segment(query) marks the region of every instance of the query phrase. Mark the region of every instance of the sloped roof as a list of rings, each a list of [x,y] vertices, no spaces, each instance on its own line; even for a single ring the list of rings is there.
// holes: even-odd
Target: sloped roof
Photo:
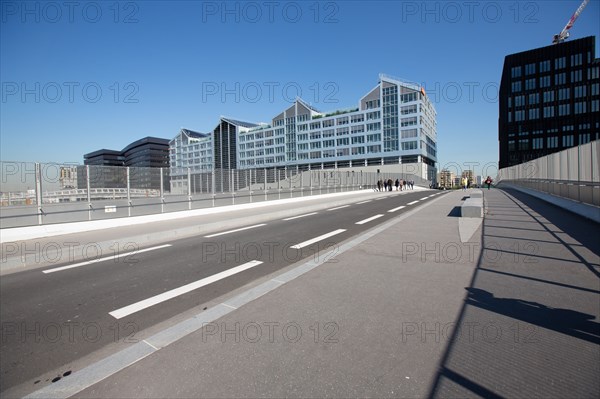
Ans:
[[[185,133],[188,137],[197,138],[202,138],[206,137],[210,135],[210,133],[202,133],[194,131],[187,129],[183,128],[182,127],[181,132]]]
[[[225,117],[221,117],[221,121],[222,120],[234,125],[243,127],[248,128],[256,127],[260,125],[254,123],[237,120]]]

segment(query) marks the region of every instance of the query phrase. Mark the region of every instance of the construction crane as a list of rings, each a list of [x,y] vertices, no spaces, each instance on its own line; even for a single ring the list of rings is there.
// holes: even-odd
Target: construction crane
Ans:
[[[569,31],[572,27],[574,23],[581,13],[589,1],[590,0],[584,0],[575,12],[571,17],[566,25],[560,33],[556,35],[554,35],[553,39],[552,44],[558,44],[564,42],[569,36]]]

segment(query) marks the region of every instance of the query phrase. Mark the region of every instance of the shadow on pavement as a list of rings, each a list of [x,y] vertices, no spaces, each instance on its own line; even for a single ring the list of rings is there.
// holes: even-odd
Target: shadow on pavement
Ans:
[[[597,232],[589,231],[595,223],[517,191],[499,189],[487,199],[491,209],[505,209],[515,211],[522,219],[504,220],[502,211],[495,213],[496,218],[485,218],[482,225],[482,249],[462,307],[430,387],[428,397],[480,397],[494,398],[537,395],[541,397],[550,396],[586,397],[599,391],[595,362],[600,354],[600,323],[593,321],[597,316],[573,309],[583,302],[571,301],[572,297],[588,299],[588,295],[600,303],[600,280],[592,282],[594,289],[565,283],[559,279],[570,273],[568,267],[560,271],[561,275],[548,277],[543,261],[562,262],[566,265],[584,264],[592,274],[584,275],[588,282],[600,276],[596,262],[589,262],[574,249],[584,247],[596,255],[600,254],[600,245]],[[510,264],[502,270],[503,265],[490,262],[490,252],[500,252],[492,247],[496,238],[530,242],[526,238],[510,237],[510,229],[506,237],[490,234],[490,228],[496,232],[500,228],[514,229],[531,218],[536,224],[533,229],[527,229],[552,238],[534,240],[543,245],[561,245],[565,257],[539,256],[534,265]],[[461,327],[474,321],[490,320],[497,325],[524,325],[538,333],[532,340],[533,345],[522,345],[526,340],[495,343],[467,342],[461,336]],[[550,306],[541,302],[549,298],[545,291],[535,292],[530,284],[543,284],[551,289],[565,290],[565,308]],[[489,288],[508,281],[517,286],[512,291],[504,285],[499,287],[501,295],[492,293]],[[559,364],[564,360],[564,370],[556,370],[543,363],[547,358]],[[499,251],[509,255],[535,256],[519,247],[516,251]],[[525,289],[539,301],[518,299]],[[560,382],[580,373],[580,381],[571,381],[570,387]],[[499,220],[509,226],[498,226]],[[531,364],[535,364],[538,369],[532,370]],[[532,391],[525,390],[531,383]],[[507,292],[515,293],[510,298]],[[565,241],[565,235],[571,238]],[[573,238],[577,243],[570,243]]]

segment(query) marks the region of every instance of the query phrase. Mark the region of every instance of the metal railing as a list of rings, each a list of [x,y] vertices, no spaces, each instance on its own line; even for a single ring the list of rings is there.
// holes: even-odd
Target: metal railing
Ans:
[[[2,185],[0,191],[0,223],[2,228],[105,219],[163,213],[211,207],[375,188],[379,179],[397,179],[412,180],[419,184],[428,184],[425,180],[409,173],[380,173],[356,170],[326,169],[303,170],[297,167],[290,167],[196,171],[192,167],[183,169],[66,165],[14,162],[2,162]]]

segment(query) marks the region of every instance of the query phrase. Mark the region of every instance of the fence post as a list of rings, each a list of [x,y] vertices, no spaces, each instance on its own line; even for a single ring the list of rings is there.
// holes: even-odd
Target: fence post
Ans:
[[[263,176],[264,186],[264,190],[265,202],[268,198],[267,191],[267,172],[266,168],[263,168]]]
[[[188,166],[187,171],[187,184],[188,204],[188,210],[191,210],[192,206],[191,184],[191,170]]]
[[[88,212],[88,220],[92,220],[92,205],[91,201],[90,182],[90,169],[89,165],[86,165],[86,180],[87,192]]]
[[[131,216],[131,207],[132,205],[130,193],[130,167],[126,167],[126,172],[127,188],[127,192],[128,212],[128,216]]]
[[[43,222],[42,217],[42,185],[41,168],[39,163],[35,163],[35,172],[36,194],[36,202],[38,210],[38,223],[40,226]]]
[[[212,191],[211,189],[212,195],[212,205],[214,208],[215,204],[216,188],[216,186],[215,188],[216,182],[215,169],[212,169],[211,171],[211,175]]]
[[[163,169],[161,166],[160,171],[160,193],[161,209],[161,213],[164,213],[164,186],[163,173]]]

